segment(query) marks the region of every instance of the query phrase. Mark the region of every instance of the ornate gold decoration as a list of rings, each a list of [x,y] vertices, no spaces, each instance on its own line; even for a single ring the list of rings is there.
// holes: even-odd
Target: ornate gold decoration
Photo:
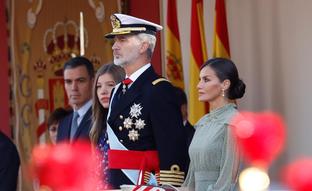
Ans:
[[[44,0],[38,0],[38,4],[36,6],[32,5],[32,7],[28,9],[27,14],[27,23],[28,27],[32,29],[35,25],[37,21],[37,16],[40,12],[42,8],[42,1]]]
[[[41,59],[39,59],[34,65],[33,67],[37,74],[38,79],[39,77],[43,77],[45,71],[47,67],[47,64]]]
[[[91,56],[89,60],[90,60],[90,61],[93,65],[96,70],[102,66],[102,62],[100,57],[94,54],[94,55]]]
[[[54,108],[56,108],[63,107],[64,101],[65,103],[64,99],[65,91],[64,93],[63,83],[62,85],[60,81],[57,81],[55,85],[54,83],[53,93],[54,97],[53,98]]]
[[[105,17],[105,10],[103,2],[99,1],[96,1],[96,2],[93,0],[88,0],[89,4],[93,9],[96,12],[94,12],[96,17],[99,22],[103,22]]]
[[[75,21],[71,20],[67,20],[62,22],[56,22],[53,27],[50,28],[45,31],[43,41],[43,48],[45,52],[49,55],[48,63],[51,64],[55,75],[58,76],[63,76],[63,70],[62,72],[64,62],[68,60],[73,56],[79,55],[79,27]],[[84,28],[85,38],[85,42],[84,42],[86,49],[88,46],[88,33],[86,28]]]

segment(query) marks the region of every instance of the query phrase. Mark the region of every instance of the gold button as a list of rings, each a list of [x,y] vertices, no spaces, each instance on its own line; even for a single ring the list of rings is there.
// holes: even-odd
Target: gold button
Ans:
[[[107,140],[106,143],[109,144],[109,140]]]
[[[122,131],[122,126],[119,126],[119,130]]]
[[[121,119],[123,119],[123,116],[121,115],[118,117]]]
[[[123,142],[123,140],[120,140],[120,142]]]

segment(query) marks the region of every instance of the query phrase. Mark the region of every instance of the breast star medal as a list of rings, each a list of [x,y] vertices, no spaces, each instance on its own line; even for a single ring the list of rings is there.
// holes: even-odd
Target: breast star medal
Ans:
[[[130,111],[130,116],[133,118],[138,118],[141,114],[141,112],[142,108],[140,104],[135,104],[135,103],[131,106]]]
[[[144,120],[140,119],[137,119],[135,123],[135,128],[139,130],[143,129],[145,125],[145,124]]]
[[[134,141],[138,140],[139,136],[139,134],[137,130],[132,129],[131,131],[130,129],[128,136],[130,140]]]
[[[124,128],[129,129],[130,129],[133,123],[131,118],[127,117],[129,118],[125,118],[124,123],[123,121]]]
[[[140,118],[138,118],[142,115],[141,110],[144,108],[140,105],[142,104],[138,104],[134,103],[130,108],[130,112],[129,113],[130,115],[131,116],[124,119],[123,124],[124,128],[128,130],[128,134],[129,140],[133,141],[137,141],[139,139],[140,133],[139,135],[139,130],[144,129],[145,125],[145,121]]]

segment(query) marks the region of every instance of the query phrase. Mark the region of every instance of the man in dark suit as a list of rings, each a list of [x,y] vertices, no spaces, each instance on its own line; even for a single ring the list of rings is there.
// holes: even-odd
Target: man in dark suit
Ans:
[[[195,132],[195,130],[193,126],[188,120],[188,112],[187,97],[184,90],[178,87],[175,87],[175,94],[177,101],[178,99],[178,104],[179,104],[183,119],[184,130],[185,130],[187,137],[187,146],[189,147],[190,144],[192,139]]]
[[[11,191],[16,191],[18,173],[20,162],[19,156],[15,145],[9,138],[0,131],[0,183],[0,190]]]
[[[108,153],[110,173],[110,182],[114,188],[118,188],[121,184],[154,184],[158,183],[162,184],[167,183],[178,186],[183,183],[188,158],[187,154],[186,137],[183,127],[181,112],[177,102],[175,98],[173,86],[165,79],[158,76],[151,65],[151,59],[156,42],[156,32],[162,29],[160,25],[141,19],[127,15],[121,14],[113,14],[111,18],[113,28],[112,32],[106,35],[106,38],[114,38],[114,43],[113,48],[114,63],[123,67],[126,72],[126,80],[116,86],[113,92],[108,116],[107,127],[110,149]]]
[[[94,69],[92,64],[87,58],[83,57],[75,57],[65,63],[64,68],[64,80],[66,93],[68,97],[69,103],[73,107],[73,112],[67,116],[60,122],[57,137],[57,142],[70,140],[71,142],[78,139],[82,139],[89,140],[89,133],[91,126],[92,100],[91,102],[92,92],[92,87],[94,79]]]

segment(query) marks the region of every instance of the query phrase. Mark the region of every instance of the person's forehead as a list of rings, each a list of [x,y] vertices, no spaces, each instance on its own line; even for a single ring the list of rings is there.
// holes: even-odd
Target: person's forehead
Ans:
[[[134,38],[138,35],[136,34],[123,34],[121,35],[115,35],[114,39],[129,39]]]
[[[98,79],[98,81],[113,81],[113,79],[114,79],[112,74],[110,73],[105,73],[101,75],[100,75]]]
[[[64,77],[69,76],[88,76],[88,73],[87,68],[83,65],[79,66],[78,66],[74,68],[68,68],[64,70]]]
[[[200,75],[204,77],[205,76],[216,76],[215,72],[211,67],[207,66],[201,69],[203,70],[200,71]]]

